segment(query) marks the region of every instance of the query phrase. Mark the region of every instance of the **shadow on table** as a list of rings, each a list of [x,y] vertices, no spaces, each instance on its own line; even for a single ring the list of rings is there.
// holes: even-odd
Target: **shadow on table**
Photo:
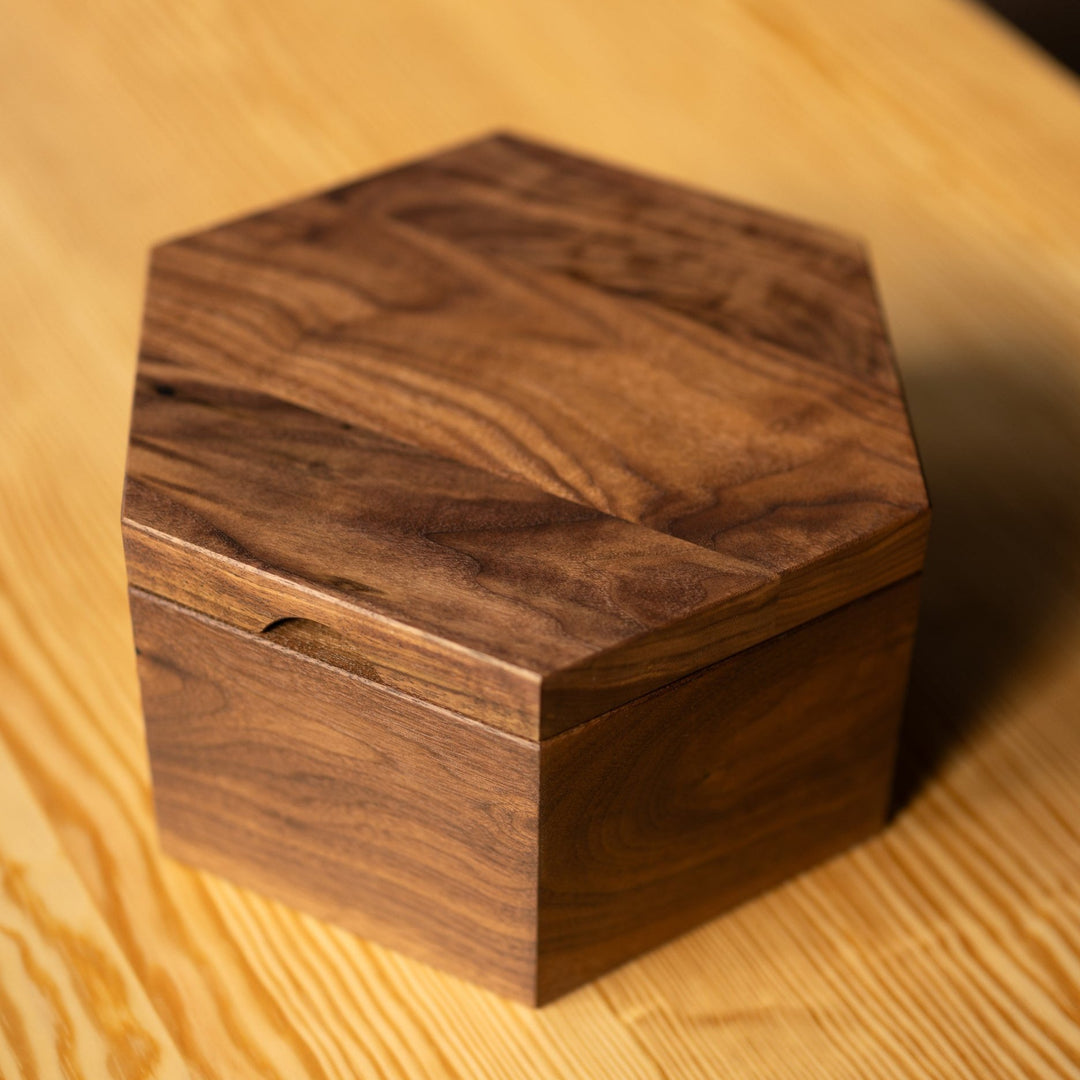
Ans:
[[[1075,609],[1080,595],[1080,401],[1076,386],[1054,381],[1046,367],[1017,363],[1012,367],[952,363],[916,364],[905,370],[905,385],[933,502],[933,520],[911,684],[902,732],[893,813],[902,811],[959,746],[973,738],[991,722],[987,708]]]
[[[984,0],[987,6],[993,9],[1039,45],[1061,63],[1080,74],[1080,10],[1074,0]]]

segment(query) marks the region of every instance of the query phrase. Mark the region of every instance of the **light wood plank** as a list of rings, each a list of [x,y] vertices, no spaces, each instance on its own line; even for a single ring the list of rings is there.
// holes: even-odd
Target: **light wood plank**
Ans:
[[[7,1077],[90,1076],[123,1078],[182,1077],[189,1075],[179,1054],[62,848],[5,745],[0,741],[0,856],[0,1075]]]
[[[0,40],[0,321],[5,341],[0,370],[0,731],[113,938],[191,1070],[200,1076],[717,1077],[1080,1076],[1080,724],[1080,364],[1079,96],[1074,81],[969,5],[940,0],[658,4],[325,3],[143,5],[111,0],[86,8],[57,1],[9,6]],[[873,247],[936,506],[906,760],[917,791],[890,832],[860,850],[535,1015],[159,857],[152,831],[119,537],[119,497],[145,249],[153,241],[502,125],[866,235]],[[3,816],[0,845],[21,844],[22,817]]]

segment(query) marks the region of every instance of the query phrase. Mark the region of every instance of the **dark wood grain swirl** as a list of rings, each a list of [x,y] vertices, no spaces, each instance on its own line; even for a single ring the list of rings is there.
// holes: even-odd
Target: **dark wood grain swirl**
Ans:
[[[538,745],[456,717],[174,605],[134,589],[131,602],[136,634],[158,821],[167,850],[437,965],[448,967],[512,996],[531,998],[535,983]]]
[[[861,839],[881,824],[888,796],[930,511],[865,252],[854,240],[503,135],[160,246],[152,257],[122,516],[158,820],[168,850],[522,1001],[543,1003]]]
[[[538,1000],[547,1001],[864,838],[880,826],[885,816],[918,602],[919,578],[895,585],[541,744]]]
[[[251,630],[288,618],[309,620],[353,642],[353,663],[422,698],[529,737],[549,736],[917,571],[922,565],[928,517],[925,491],[865,254],[855,240],[507,136],[496,136],[159,247],[152,256],[125,502],[125,537],[133,583]]]

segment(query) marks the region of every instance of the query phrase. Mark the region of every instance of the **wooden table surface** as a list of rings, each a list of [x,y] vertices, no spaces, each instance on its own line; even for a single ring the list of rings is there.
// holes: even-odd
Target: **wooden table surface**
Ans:
[[[0,66],[0,1077],[405,1077],[968,1077],[1080,1075],[1080,157],[1080,94],[1073,79],[980,10],[951,0],[722,2],[370,3],[282,0],[262,4],[39,1],[4,5]],[[145,254],[150,242],[500,126],[862,233],[872,242],[935,504],[935,523],[903,753],[902,799],[894,823],[875,841],[537,1013],[516,1006],[158,855],[152,819],[119,536],[119,501]]]

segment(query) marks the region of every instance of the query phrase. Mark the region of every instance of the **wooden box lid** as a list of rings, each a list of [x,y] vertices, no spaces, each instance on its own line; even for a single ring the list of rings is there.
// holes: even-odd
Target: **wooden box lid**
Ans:
[[[122,522],[132,584],[333,662],[433,703],[516,734],[541,739],[922,569],[929,510],[923,479],[866,254],[858,242],[820,228],[500,134],[163,245],[151,255]]]

